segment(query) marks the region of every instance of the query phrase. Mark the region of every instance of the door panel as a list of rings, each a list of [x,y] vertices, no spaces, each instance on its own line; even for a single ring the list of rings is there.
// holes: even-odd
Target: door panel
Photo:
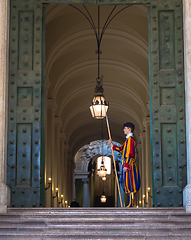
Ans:
[[[184,94],[183,57],[183,40],[182,17],[182,0],[169,0],[167,1],[151,1],[149,18],[150,26],[150,75],[151,125],[152,159],[153,183],[153,202],[154,206],[169,207],[171,206],[176,207],[182,206],[182,190],[186,183],[186,153],[185,130],[185,117]]]
[[[42,4],[32,0],[27,1],[11,0],[11,7],[10,30],[10,69],[9,92],[9,116],[8,139],[8,183],[11,189],[11,205],[17,207],[32,207],[40,205],[40,186],[41,146],[41,142],[42,138],[41,133],[41,120],[44,109],[41,113],[41,89],[42,77],[41,73],[42,45]]]

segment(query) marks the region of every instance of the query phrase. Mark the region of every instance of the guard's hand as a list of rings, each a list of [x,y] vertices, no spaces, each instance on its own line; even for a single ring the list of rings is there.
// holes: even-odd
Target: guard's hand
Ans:
[[[123,172],[127,172],[128,168],[126,167],[124,167],[123,170]]]
[[[112,144],[112,139],[110,139],[108,140],[109,144]]]

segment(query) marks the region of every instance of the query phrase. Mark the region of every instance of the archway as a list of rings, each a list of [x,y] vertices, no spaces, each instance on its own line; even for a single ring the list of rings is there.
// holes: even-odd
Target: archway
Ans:
[[[47,114],[55,128],[48,128],[47,132],[51,132],[51,139],[55,144],[54,148],[49,148],[51,142],[47,142],[48,155],[44,159],[44,116],[43,112],[45,92],[43,86],[43,68],[40,63],[44,55],[42,44],[45,38],[42,38],[42,0],[37,3],[31,0],[26,3],[19,0],[17,6],[13,0],[11,4],[10,65],[9,106],[8,166],[8,184],[12,190],[12,206],[37,206],[44,203],[44,188],[50,173],[54,176],[61,175],[64,168],[68,175],[68,166],[59,167],[64,163],[59,162],[58,154],[66,159],[72,159],[75,152],[83,145],[95,139],[100,139],[99,134],[100,127],[98,122],[89,121],[85,96],[91,99],[90,89],[94,88],[94,82],[85,84],[85,79],[90,79],[89,71],[94,72],[93,54],[91,59],[85,60],[86,54],[82,54],[81,40],[84,44],[91,36],[86,28],[75,34],[71,33],[77,27],[67,29],[64,33],[69,34],[65,43],[64,38],[54,44],[56,50],[50,58],[54,61],[54,71],[48,72],[46,86],[52,84],[48,92],[48,99],[47,106],[52,106]],[[185,129],[184,104],[182,24],[182,10],[181,1],[176,2],[169,0],[168,2],[150,1],[148,22],[146,6],[134,6],[136,18],[145,19],[140,23],[149,22],[149,31],[150,35],[149,44],[144,44],[144,36],[141,41],[134,28],[129,28],[130,34],[123,35],[124,24],[120,24],[120,31],[116,29],[109,29],[107,37],[112,39],[110,43],[113,47],[113,52],[103,59],[103,69],[112,69],[104,74],[105,95],[115,97],[118,89],[120,93],[112,104],[110,120],[111,120],[112,134],[116,141],[121,142],[123,137],[120,133],[121,127],[127,118],[136,123],[136,138],[138,139],[140,132],[143,146],[141,155],[147,159],[146,154],[150,153],[144,149],[149,146],[148,137],[148,129],[145,137],[143,119],[148,123],[146,103],[150,97],[151,129],[153,172],[153,197],[155,206],[182,206],[182,189],[186,183]],[[148,57],[146,49],[148,45],[150,49],[150,96],[149,95],[148,79],[142,73],[146,68],[141,60]],[[55,5],[49,16],[52,20],[52,29],[55,29],[55,38],[60,31],[56,30],[54,20],[62,18],[62,11]],[[81,58],[68,65],[69,60],[75,56],[72,51],[73,44],[77,44],[76,48]],[[121,45],[115,44],[118,37],[122,43],[127,39],[125,51],[115,51],[116,47]],[[57,185],[62,186],[61,179],[56,179],[52,184],[51,194],[55,197]],[[120,56],[126,56],[131,52],[131,61],[122,62]],[[72,177],[67,176],[68,182],[64,187],[71,190]],[[65,68],[64,74],[57,70],[58,65],[55,60],[56,55],[60,64],[60,69]],[[56,111],[57,100],[62,99],[64,94],[65,100]],[[134,82],[140,84],[140,89],[135,91],[133,87]],[[64,118],[63,132],[60,139],[60,127]],[[141,66],[137,70],[135,60],[142,62]],[[55,161],[55,168],[51,171],[50,162]],[[77,91],[69,85],[71,81],[77,87]],[[80,107],[76,107],[75,102],[84,102]],[[30,203],[24,195],[32,195]],[[60,56],[61,50],[65,51],[64,56]],[[128,87],[124,86],[128,76]],[[79,72],[83,78],[79,82]],[[115,78],[114,71],[119,71]],[[60,187],[57,195],[61,196]],[[140,0],[135,3],[141,3],[146,2]],[[68,17],[70,9],[64,16]],[[109,43],[105,48],[111,49]],[[123,104],[124,100],[131,105]],[[134,20],[135,27],[139,27]],[[143,35],[145,28],[141,28]],[[144,186],[146,192],[148,184]],[[48,4],[53,1],[44,1]],[[68,7],[62,4],[61,8]],[[87,45],[84,49],[90,50]],[[137,12],[142,12],[138,17]],[[126,73],[124,78],[122,73]],[[172,151],[178,149],[176,153]],[[63,77],[65,81],[61,81]],[[71,160],[67,164],[71,164]]]
[[[104,121],[102,123],[91,118],[88,106],[93,93],[97,71],[97,57],[94,51],[96,45],[94,33],[85,17],[70,6],[52,5],[51,4],[46,7],[47,19],[46,35],[47,43],[47,60],[48,100],[51,104],[48,110],[49,114],[48,121],[48,132],[52,128],[54,120],[51,116],[58,116],[60,124],[60,129],[65,135],[65,144],[69,146],[69,151],[73,156],[78,149],[96,139],[102,139],[101,133],[102,125],[104,130],[104,139],[108,138],[107,128]],[[148,186],[152,190],[151,179],[150,146],[149,144],[150,134],[149,106],[148,108],[149,96],[148,46],[148,27],[147,10],[146,6],[135,5],[119,14],[113,21],[105,32],[102,44],[101,71],[104,77],[104,83],[105,95],[110,104],[108,115],[111,126],[112,135],[114,140],[123,143],[124,137],[122,130],[123,123],[127,121],[133,121],[136,127],[135,134],[140,153],[140,160],[144,162],[147,158],[147,176],[148,182],[144,181],[142,189],[139,198],[142,200],[144,193],[148,201]],[[102,25],[113,7],[111,6],[102,6],[101,10]],[[87,6],[96,23],[97,17],[97,6]],[[143,177],[146,178],[145,169],[145,164],[142,164]],[[48,162],[51,162],[51,154],[50,151],[47,155]],[[49,146],[53,143],[51,135],[48,141],[50,141]],[[65,182],[71,181],[71,178],[66,178]],[[122,52],[122,48],[126,53],[124,56]],[[147,201],[149,207],[153,204]],[[140,205],[147,206],[142,201]],[[53,107],[57,107],[54,114]],[[78,57],[74,54],[78,51]],[[119,5],[118,9],[123,9]],[[59,22],[66,23],[60,25]],[[142,153],[140,149],[145,149]],[[145,144],[147,140],[147,147]],[[49,171],[47,175],[51,174]]]
[[[113,207],[118,205],[117,187],[115,184],[115,176],[113,166],[111,159],[111,150],[107,140],[97,140],[85,145],[81,148],[79,150],[76,154],[74,159],[75,163],[74,176],[74,184],[75,188],[74,191],[74,195],[79,199],[80,197],[81,206],[90,207],[88,206],[95,207],[102,206],[109,207],[107,206]],[[106,180],[103,181],[98,175],[97,171],[99,168],[99,162],[101,163],[100,157],[107,158],[107,160],[103,160],[107,170]],[[107,199],[106,203],[102,204],[101,205],[100,198],[103,192],[107,195]],[[119,154],[115,152],[115,158],[116,162],[120,167],[121,159]],[[84,183],[79,186],[79,179]],[[120,170],[118,166],[118,172],[120,176]],[[83,193],[83,198],[82,195],[82,191]],[[115,144],[119,145],[118,143]],[[108,161],[108,163],[105,162]],[[85,186],[88,185],[88,187]]]

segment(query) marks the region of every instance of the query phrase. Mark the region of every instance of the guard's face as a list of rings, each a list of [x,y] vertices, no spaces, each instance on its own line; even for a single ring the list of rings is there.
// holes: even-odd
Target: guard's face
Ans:
[[[124,134],[127,135],[130,133],[131,133],[131,128],[125,127],[123,130]]]

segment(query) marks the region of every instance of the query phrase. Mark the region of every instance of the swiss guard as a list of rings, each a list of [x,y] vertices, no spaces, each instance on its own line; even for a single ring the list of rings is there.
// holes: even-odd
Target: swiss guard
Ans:
[[[129,122],[128,122],[123,125],[123,131],[126,136],[126,141],[119,148],[115,145],[113,145],[113,149],[122,155],[122,164],[121,183],[122,187],[125,192],[125,193],[129,194],[129,198],[128,203],[126,206],[127,208],[129,207],[133,207],[134,198],[134,194],[140,189],[140,177],[139,170],[136,164],[137,150],[136,145],[137,147],[137,145],[133,136],[133,134],[135,127],[133,123]],[[112,143],[112,139],[110,139],[108,143]]]

